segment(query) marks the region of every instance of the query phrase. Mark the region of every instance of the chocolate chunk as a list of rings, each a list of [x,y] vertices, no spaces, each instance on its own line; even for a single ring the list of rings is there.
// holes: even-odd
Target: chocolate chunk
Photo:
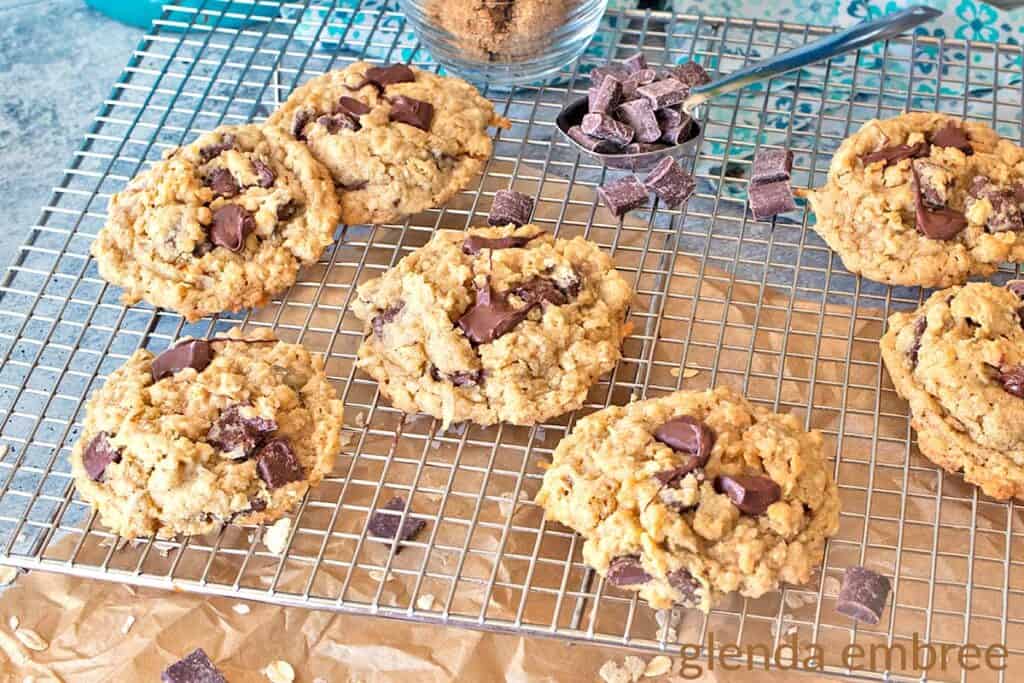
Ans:
[[[648,152],[655,151],[668,148],[666,145],[658,143],[634,142],[626,146],[623,150],[624,153],[629,154],[640,154]],[[629,168],[633,168],[633,166],[628,166]]]
[[[626,555],[614,558],[609,565],[606,578],[612,585],[621,587],[641,585],[649,582],[652,578],[643,568],[639,555]]]
[[[305,128],[312,119],[314,113],[310,110],[305,108],[300,108],[294,112],[291,129],[293,135],[297,140],[304,141],[307,139],[304,132]]]
[[[689,470],[699,467],[703,467],[707,462],[716,439],[714,431],[702,421],[692,416],[684,415],[672,419],[656,429],[653,435],[656,440],[670,447],[675,451],[696,456]]]
[[[434,113],[433,105],[427,102],[403,96],[396,96],[391,101],[391,109],[389,115],[389,120],[406,124],[429,132]]]
[[[915,322],[913,332],[913,341],[910,349],[907,354],[912,368],[916,369],[921,343],[921,339],[927,327],[927,317],[921,316]]]
[[[495,195],[488,218],[488,224],[494,226],[501,226],[513,224],[518,227],[528,223],[534,207],[534,201],[532,197],[512,190],[498,190]]]
[[[637,92],[640,87],[647,85],[657,80],[657,72],[653,69],[648,68],[629,74],[622,82],[622,102],[630,101],[643,98]]]
[[[268,435],[279,427],[274,420],[260,417],[246,417],[242,415],[240,410],[244,404],[234,404],[221,412],[219,418],[211,427],[207,435],[207,440],[222,452],[237,459],[248,457],[264,439]]]
[[[327,115],[327,114],[320,116],[316,121],[321,125],[331,134],[335,134],[342,130],[358,131],[360,127],[357,121],[345,113],[339,112]]]
[[[258,159],[252,159],[251,163],[254,171],[257,174],[259,186],[263,188],[268,188],[272,187],[276,179],[276,174],[269,165]]]
[[[82,463],[89,477],[94,481],[100,481],[103,477],[106,467],[111,463],[118,463],[121,459],[120,451],[116,449],[109,443],[107,432],[99,432],[88,444],[82,454]]]
[[[930,144],[941,147],[953,147],[961,150],[965,155],[969,156],[973,154],[973,148],[970,143],[969,138],[964,128],[950,121],[945,126],[930,137]]]
[[[664,486],[671,488],[679,488],[685,477],[699,467],[699,459],[691,454],[683,464],[677,467],[655,473],[653,477]]]
[[[364,76],[365,80],[375,84],[382,88],[392,84],[415,81],[415,73],[406,64],[391,64],[386,66],[372,67],[367,69]]]
[[[585,134],[609,141],[620,146],[625,145],[632,141],[634,136],[634,131],[632,127],[605,114],[594,113],[585,115],[582,120],[581,129]]]
[[[844,575],[836,607],[837,612],[861,622],[874,625],[879,623],[884,612],[891,586],[890,579],[864,567],[856,566],[845,569]]]
[[[202,147],[199,151],[201,163],[206,163],[218,156],[223,152],[234,148],[235,140],[234,136],[229,134],[221,136],[221,142]]]
[[[371,324],[373,330],[378,338],[383,336],[383,326],[394,321],[404,307],[404,302],[398,302],[398,303],[385,309],[379,314],[372,319]]]
[[[884,148],[868,154],[862,157],[862,164],[867,165],[880,161],[886,165],[898,162],[905,159],[910,159],[928,156],[930,148],[930,145],[926,142],[919,142],[912,145],[900,145]]]
[[[511,236],[496,238],[489,238],[477,235],[472,235],[466,238],[462,245],[462,252],[468,255],[475,255],[485,249],[496,250],[512,248],[521,248],[527,245],[530,241],[544,233],[539,233],[532,236]]]
[[[509,293],[519,298],[528,304],[537,305],[547,304],[562,305],[568,303],[570,296],[566,291],[559,287],[557,283],[548,278],[536,277],[512,288]]]
[[[679,591],[681,595],[678,602],[685,605],[695,605],[699,600],[699,592],[701,588],[700,583],[685,567],[671,572],[667,576],[667,580],[672,587]]]
[[[917,159],[912,161],[920,189],[922,201],[928,209],[939,209],[947,206],[948,190],[945,180],[947,174],[942,167],[924,159]]]
[[[304,471],[287,439],[283,438],[274,438],[265,443],[255,454],[258,473],[260,477],[270,489],[276,489],[291,482],[302,480],[305,475]]]
[[[691,196],[695,189],[696,183],[695,179],[689,174],[672,158],[665,156],[651,171],[645,179],[644,184],[650,191],[654,192],[665,205],[671,208],[677,208]]]
[[[599,86],[607,76],[611,76],[622,82],[630,73],[623,67],[613,64],[595,68],[590,73],[591,84],[595,86]]]
[[[917,230],[928,238],[942,240],[950,240],[957,236],[968,224],[963,214],[950,208],[930,209],[924,204],[921,188],[921,183],[918,177],[916,168],[912,167],[912,174],[914,178],[915,200],[915,224]]]
[[[360,180],[355,182],[347,183],[339,183],[338,186],[343,190],[350,192],[358,191],[364,189],[369,185],[369,181],[365,180]]]
[[[1024,299],[1024,280],[1011,280],[1006,283],[1005,287],[1019,297]]]
[[[999,369],[998,378],[1000,383],[1005,391],[1019,398],[1024,398],[1024,366],[1016,365],[1018,366],[1005,366]]]
[[[994,233],[1008,231],[1019,231],[1024,230],[1024,219],[1022,215],[1021,206],[1012,189],[1002,189],[983,176],[978,176],[973,179],[969,195],[976,200],[987,200],[992,208],[986,220],[986,227],[989,232]]]
[[[679,144],[689,139],[693,123],[691,118],[687,115],[671,108],[655,110],[655,115],[662,133],[659,141],[671,145]]]
[[[369,113],[372,109],[370,106],[355,98],[347,96],[340,96],[338,104],[337,111],[345,114],[356,119],[359,117]]]
[[[648,200],[648,190],[635,176],[628,176],[598,188],[598,193],[604,203],[615,216],[621,217],[629,211],[640,207],[646,204]]]
[[[638,52],[625,59],[622,63],[626,70],[631,73],[635,73],[648,68],[648,64],[645,56],[642,52]]]
[[[411,510],[403,522],[401,514],[405,507],[405,501],[400,495],[390,499],[382,508],[378,508],[371,516],[367,525],[367,529],[372,536],[393,541],[397,539],[399,542],[412,540],[426,525],[425,521],[411,517]]]
[[[793,155],[790,150],[782,149],[769,149],[761,148],[755,156],[750,181],[752,185],[790,180],[793,161]]]
[[[151,372],[154,382],[174,374],[186,368],[191,368],[198,372],[202,372],[211,362],[214,354],[212,346],[207,340],[195,339],[180,342],[166,350],[154,358],[151,367]]]
[[[781,489],[778,484],[768,477],[760,476],[734,475],[736,476],[720,475],[714,480],[714,488],[719,493],[724,493],[740,511],[748,515],[755,516],[765,513],[769,506],[781,499]]]
[[[699,63],[693,61],[689,61],[681,64],[670,70],[673,77],[680,82],[690,88],[711,82],[711,78],[707,72]]]
[[[249,501],[250,511],[253,512],[260,512],[265,510],[268,506],[267,501],[259,498],[254,498]]]
[[[750,186],[748,190],[748,198],[753,217],[757,220],[763,220],[781,213],[795,210],[797,207],[794,201],[792,190],[788,181],[780,181],[772,183],[767,183]]]
[[[603,80],[601,84],[596,86],[592,86],[588,91],[588,111],[591,113],[607,113],[613,109],[621,99],[622,95],[622,83],[617,79],[612,76]]]
[[[227,683],[227,678],[216,668],[203,649],[198,648],[181,660],[171,665],[161,673],[161,683]]]
[[[662,132],[650,102],[644,99],[637,99],[620,105],[617,110],[618,117],[634,130],[635,139],[640,142],[652,143],[657,141],[662,137]]]
[[[666,108],[684,102],[690,88],[674,78],[665,78],[637,88],[637,94],[649,100],[654,109]]]
[[[287,221],[294,217],[298,212],[300,207],[294,200],[290,200],[284,204],[278,206],[276,214],[278,221]]]
[[[430,365],[430,375],[437,382],[446,381],[458,386],[476,386],[482,384],[484,380],[484,369],[472,371],[456,371],[448,373],[442,373],[436,366]]]
[[[210,241],[233,252],[239,252],[243,249],[246,238],[255,228],[255,222],[253,214],[238,204],[224,204],[213,215],[213,223],[209,233]]]
[[[600,154],[613,154],[621,151],[621,146],[609,141],[598,138],[585,134],[580,126],[574,126],[568,129],[567,134],[582,147],[590,151]]]
[[[513,308],[502,295],[495,294],[489,284],[483,288],[476,291],[475,303],[458,319],[456,323],[470,341],[477,344],[489,343],[509,332],[526,318],[535,304],[530,303],[518,309]]]
[[[205,184],[211,188],[214,192],[215,196],[232,197],[238,193],[239,188],[232,173],[227,168],[216,168],[211,170],[204,180]]]

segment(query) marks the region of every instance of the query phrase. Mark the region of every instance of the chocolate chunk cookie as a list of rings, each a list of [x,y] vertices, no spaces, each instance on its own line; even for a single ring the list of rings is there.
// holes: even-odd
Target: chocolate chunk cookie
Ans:
[[[268,121],[305,143],[316,158],[330,169],[340,195],[342,220],[347,224],[388,223],[445,203],[479,174],[493,150],[487,126],[509,127],[509,122],[495,113],[493,105],[472,86],[458,78],[441,76],[401,64],[384,66],[358,62],[316,78],[296,89]]]
[[[937,113],[911,112],[892,119],[869,122],[842,144],[832,160],[826,186],[804,193],[816,215],[815,229],[841,257],[846,268],[865,277],[888,284],[945,287],[965,282],[970,275],[990,275],[1001,261],[1024,261],[1024,223],[1021,219],[1021,204],[1024,199],[1024,150],[999,136],[988,126]]]
[[[353,310],[365,323],[366,337],[358,352],[359,366],[379,383],[383,394],[402,411],[427,413],[448,423],[468,420],[485,426],[502,420],[527,426],[581,406],[591,385],[620,359],[620,344],[627,333],[624,318],[633,291],[614,268],[612,260],[595,245],[579,237],[570,240],[556,239],[533,224],[456,231],[438,230],[430,241],[383,275],[360,286]]]
[[[329,174],[303,146],[274,128],[249,125],[222,127],[173,152],[151,168],[142,172],[110,200],[108,221],[91,246],[102,278],[124,289],[123,299],[127,305],[142,300],[180,313],[190,321],[219,312],[259,306],[294,283],[300,267],[316,261],[332,240],[340,210]]]
[[[1024,331],[1022,325],[1024,282],[1011,282],[1007,288],[985,283],[974,283],[935,292],[918,311],[890,315],[887,332],[880,341],[883,360],[898,394],[910,403],[911,425],[916,429],[919,449],[929,459],[950,472],[962,472],[966,481],[979,486],[987,494],[997,499],[1022,498],[1024,493]]]
[[[839,495],[826,460],[820,433],[804,431],[796,418],[754,407],[732,390],[724,387],[701,392],[679,391],[663,397],[610,407],[581,419],[556,449],[535,501],[544,508],[546,518],[567,525],[584,537],[583,558],[612,585],[637,592],[655,609],[679,604],[707,611],[726,594],[734,592],[753,598],[778,588],[781,582],[806,583],[822,558],[826,538],[838,531]]]
[[[234,329],[228,335],[207,340],[185,340],[157,356],[146,350],[137,350],[90,399],[81,437],[72,451],[71,464],[79,494],[97,510],[103,523],[122,536],[193,534],[212,532],[229,522],[250,523],[272,522],[286,513],[329,472],[340,449],[342,406],[323,371],[323,361],[299,345],[276,341],[266,329],[244,335]]]

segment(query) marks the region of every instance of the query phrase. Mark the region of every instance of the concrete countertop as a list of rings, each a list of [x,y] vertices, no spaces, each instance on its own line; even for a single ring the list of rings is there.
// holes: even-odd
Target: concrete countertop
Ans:
[[[0,230],[0,268],[7,269],[29,230],[39,219],[41,206],[45,204],[104,99],[144,32],[118,23],[86,7],[81,0],[0,0],[0,90],[3,94],[0,110],[0,190],[5,212],[5,229]]]

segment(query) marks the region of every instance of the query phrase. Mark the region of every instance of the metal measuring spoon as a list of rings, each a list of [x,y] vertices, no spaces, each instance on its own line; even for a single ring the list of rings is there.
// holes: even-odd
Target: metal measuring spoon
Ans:
[[[783,53],[778,54],[703,85],[694,87],[682,105],[682,111],[693,118],[689,139],[681,143],[661,149],[638,153],[602,153],[589,150],[567,134],[572,126],[579,125],[588,108],[588,97],[579,98],[567,105],[556,119],[556,124],[567,141],[581,152],[611,167],[638,170],[649,168],[664,156],[680,156],[692,149],[700,133],[701,106],[714,97],[731,92],[756,82],[769,79],[787,72],[849,52],[881,40],[891,39],[919,25],[942,15],[942,11],[920,4],[869,22],[865,22]]]

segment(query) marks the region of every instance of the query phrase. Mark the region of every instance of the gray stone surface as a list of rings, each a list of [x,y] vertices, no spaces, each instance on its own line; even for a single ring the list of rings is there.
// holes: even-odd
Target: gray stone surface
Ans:
[[[81,0],[0,0],[0,135],[0,196],[5,206],[4,228],[0,233],[0,270],[7,268],[31,226],[37,222],[41,210],[87,128],[144,31],[117,23],[86,7]]]

